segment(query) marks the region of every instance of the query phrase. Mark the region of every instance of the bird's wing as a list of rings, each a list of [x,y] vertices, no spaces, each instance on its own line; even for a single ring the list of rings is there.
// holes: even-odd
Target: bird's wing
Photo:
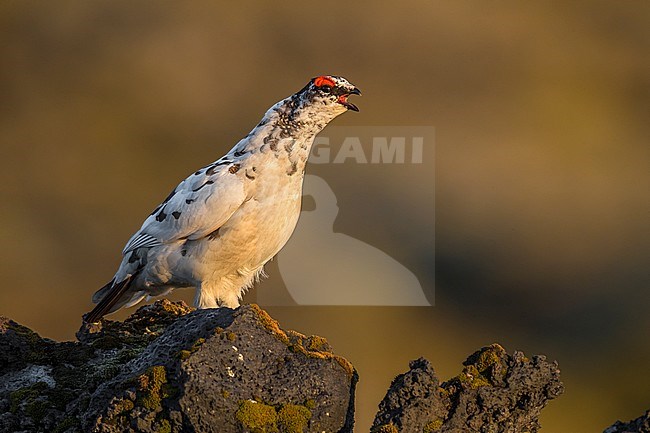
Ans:
[[[230,161],[218,161],[211,165],[203,168],[187,178],[176,187],[164,202],[159,205],[127,243],[123,251],[123,255],[138,248],[149,248],[182,239],[196,240],[206,236],[220,228],[245,201],[246,197],[243,183],[239,177],[235,175]]]

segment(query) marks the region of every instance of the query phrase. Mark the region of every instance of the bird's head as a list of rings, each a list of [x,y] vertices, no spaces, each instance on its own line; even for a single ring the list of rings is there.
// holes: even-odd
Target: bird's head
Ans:
[[[349,110],[359,111],[357,106],[347,100],[350,95],[361,95],[360,91],[343,77],[330,75],[324,75],[313,78],[301,90],[277,103],[268,110],[258,128],[269,124],[280,127],[282,137],[310,134],[314,135],[320,132],[328,123],[341,114]]]
[[[358,107],[347,100],[350,95],[361,95],[361,91],[344,78],[339,76],[324,75],[312,79],[306,88],[307,95],[314,103],[332,107],[339,109],[359,111]]]
[[[360,91],[343,77],[330,75],[323,75],[314,78],[301,90],[291,98],[304,115],[306,111],[311,116],[320,117],[327,121],[349,110],[355,111],[359,111],[358,107],[347,100],[350,95],[361,95]]]

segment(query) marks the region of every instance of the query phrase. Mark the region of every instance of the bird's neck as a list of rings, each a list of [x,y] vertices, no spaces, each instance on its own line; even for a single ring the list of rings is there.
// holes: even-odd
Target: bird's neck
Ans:
[[[304,104],[295,95],[279,102],[269,109],[256,127],[243,139],[235,146],[231,152],[238,154],[251,152],[255,153],[259,152],[272,154],[278,159],[286,163],[287,173],[303,172],[315,137],[336,115],[317,111],[314,107]]]

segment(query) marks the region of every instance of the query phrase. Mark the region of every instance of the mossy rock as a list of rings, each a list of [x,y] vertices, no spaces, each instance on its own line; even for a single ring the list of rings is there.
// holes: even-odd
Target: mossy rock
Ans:
[[[312,416],[312,412],[307,407],[300,405],[287,404],[282,406],[278,414],[278,422],[282,433],[303,433],[307,427],[309,420]]]
[[[247,400],[241,403],[235,415],[237,420],[241,423],[242,426],[254,433],[278,433],[278,414],[275,407],[251,400]]]
[[[56,343],[42,338],[27,328],[6,320],[0,322],[0,339],[4,334],[19,343],[25,363],[15,370],[26,377],[23,387],[6,393],[6,418],[0,421],[0,431],[47,431],[61,433],[88,431],[121,432],[147,431],[169,433],[190,427],[198,431],[273,433],[304,433],[317,426],[322,430],[337,432],[352,425],[352,394],[357,381],[348,376],[355,371],[344,359],[333,354],[326,339],[285,330],[259,307],[247,305],[235,310],[225,308],[198,311],[187,314],[185,307],[165,301],[140,309],[124,322],[103,321],[81,329],[79,342]],[[20,372],[35,359],[39,359],[34,373]],[[0,367],[4,359],[0,353]]]
[[[438,420],[431,421],[425,425],[424,430],[423,428],[423,433],[433,433],[440,430],[443,424],[443,420],[441,419],[436,419]]]
[[[395,425],[391,423],[387,424],[381,425],[380,426],[374,427],[371,429],[371,433],[399,433],[399,431]]]
[[[164,366],[154,366],[147,369],[145,373],[137,377],[138,387],[138,398],[136,402],[138,405],[150,410],[155,410],[159,408],[163,399],[167,398],[172,394],[171,389],[167,382],[166,370]]]
[[[306,407],[302,405],[286,404],[275,406],[266,404],[253,400],[246,400],[241,403],[236,413],[236,418],[242,426],[254,433],[304,433],[312,416],[312,412]]]
[[[52,433],[63,433],[67,431],[73,427],[76,431],[80,431],[81,424],[78,418],[69,416],[62,420],[59,424],[57,424]]]

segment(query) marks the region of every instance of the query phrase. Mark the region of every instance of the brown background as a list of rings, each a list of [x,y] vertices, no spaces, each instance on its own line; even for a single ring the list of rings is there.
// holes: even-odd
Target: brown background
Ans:
[[[311,172],[329,180],[342,209],[334,228],[382,249],[414,271],[430,294],[435,286],[435,308],[276,307],[269,310],[284,326],[328,337],[337,351],[350,359],[360,371],[357,432],[367,431],[377,404],[393,376],[406,369],[408,360],[425,355],[445,378],[457,373],[463,359],[477,347],[498,341],[508,349],[545,354],[560,362],[567,391],[542,414],[545,432],[598,432],[616,420],[636,417],[650,405],[648,285],[649,89],[650,3],[644,1],[538,2],[246,2],[241,6],[194,2],[1,2],[0,9],[1,261],[0,312],[54,339],[72,339],[92,292],[113,276],[123,244],[151,210],[189,172],[219,157],[251,128],[270,104],[301,88],[308,78],[325,73],[343,74],[364,91],[360,111],[337,118],[337,126],[427,125],[436,127],[435,245],[426,242],[434,224],[419,193],[434,187],[433,173],[390,166],[367,168],[352,163],[311,167]],[[284,284],[274,263],[259,290]],[[350,291],[364,282],[349,281]],[[191,292],[175,296],[191,301]]]

